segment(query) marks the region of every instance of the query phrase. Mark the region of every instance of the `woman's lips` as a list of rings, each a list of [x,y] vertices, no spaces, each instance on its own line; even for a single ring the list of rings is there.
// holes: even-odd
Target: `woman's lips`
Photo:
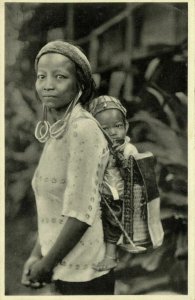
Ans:
[[[42,96],[43,101],[49,102],[53,102],[56,101],[56,96],[52,95],[46,95]]]
[[[57,96],[53,95],[44,95],[41,97],[48,98],[55,98]]]

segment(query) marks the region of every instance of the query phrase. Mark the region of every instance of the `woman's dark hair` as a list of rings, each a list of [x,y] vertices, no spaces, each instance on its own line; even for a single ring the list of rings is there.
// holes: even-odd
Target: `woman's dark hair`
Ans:
[[[82,93],[81,98],[80,96],[80,101],[82,105],[87,104],[87,102],[89,102],[93,96],[96,88],[95,83],[92,77],[91,76],[91,80],[86,80],[86,79],[83,75],[82,69],[77,65],[76,66],[76,74],[77,80],[79,84],[79,88],[81,89]]]
[[[80,103],[83,105],[87,105],[87,104],[93,97],[95,93],[96,89],[96,86],[92,76],[91,79],[92,80],[87,80],[83,74],[81,67],[74,62],[76,66],[76,76],[79,83],[79,88],[81,89],[82,93],[82,94],[80,98]],[[82,48],[75,43],[74,41],[70,40],[66,40],[66,41],[74,46],[76,46],[79,50],[85,54]]]

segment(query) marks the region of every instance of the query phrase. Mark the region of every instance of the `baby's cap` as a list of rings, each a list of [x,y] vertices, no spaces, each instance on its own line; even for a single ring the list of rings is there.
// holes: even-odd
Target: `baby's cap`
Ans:
[[[117,109],[122,112],[123,116],[126,117],[127,110],[126,112],[126,110],[118,99],[111,96],[106,95],[102,95],[94,99],[92,99],[89,105],[89,110],[91,114],[95,117],[97,113],[110,109]]]

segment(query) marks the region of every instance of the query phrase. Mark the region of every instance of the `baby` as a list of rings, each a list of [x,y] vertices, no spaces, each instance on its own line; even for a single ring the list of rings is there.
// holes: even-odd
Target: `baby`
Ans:
[[[107,95],[105,96],[101,96],[92,100],[89,106],[89,110],[100,124],[103,129],[111,139],[114,147],[116,150],[123,154],[124,158],[128,159],[130,155],[134,155],[139,152],[130,142],[130,138],[126,136],[128,128],[128,123],[126,119],[126,110],[118,99]],[[120,222],[122,217],[122,212],[124,189],[124,181],[121,175],[121,173],[115,159],[111,153],[108,165],[106,169],[104,177],[102,194],[105,199],[114,212]],[[114,268],[117,264],[116,247],[122,232],[115,219],[103,201],[102,202],[102,217],[105,241],[106,243],[106,252],[103,260],[94,266],[95,269],[100,271]]]

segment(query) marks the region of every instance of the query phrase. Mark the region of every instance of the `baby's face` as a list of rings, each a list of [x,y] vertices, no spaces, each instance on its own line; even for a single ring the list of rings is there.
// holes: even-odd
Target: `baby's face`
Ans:
[[[117,109],[109,109],[98,113],[96,116],[96,118],[101,125],[102,127],[108,134],[112,140],[114,144],[114,146],[120,145],[125,142],[124,141],[126,134],[126,126],[124,118],[122,112]]]

